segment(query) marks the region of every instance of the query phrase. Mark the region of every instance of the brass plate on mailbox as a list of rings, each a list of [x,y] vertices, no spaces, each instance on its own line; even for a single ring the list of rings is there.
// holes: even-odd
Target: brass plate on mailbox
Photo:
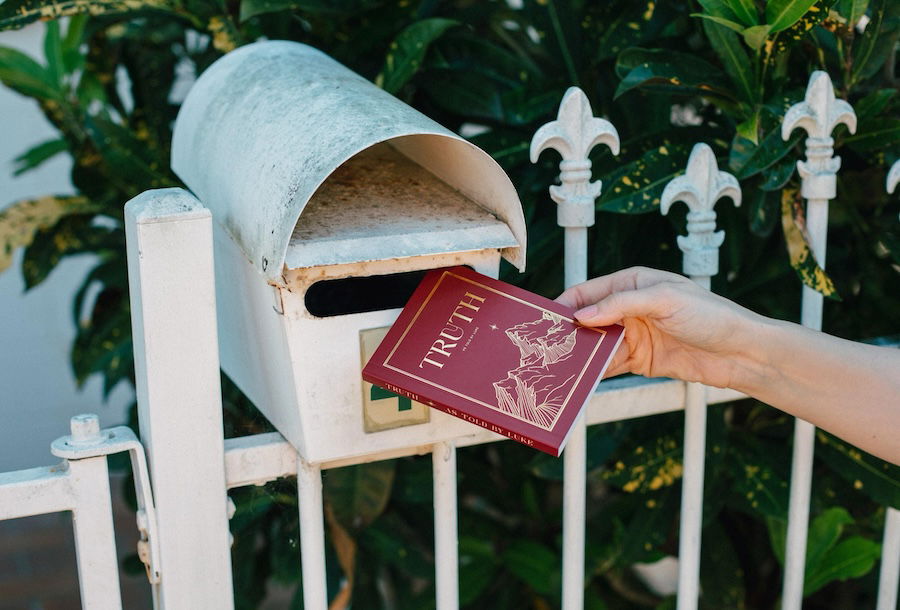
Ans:
[[[364,432],[371,433],[429,422],[431,409],[424,405],[393,393],[367,382],[363,380],[362,385],[363,394],[362,399]],[[389,327],[361,330],[360,337],[361,368],[366,364],[388,331]]]

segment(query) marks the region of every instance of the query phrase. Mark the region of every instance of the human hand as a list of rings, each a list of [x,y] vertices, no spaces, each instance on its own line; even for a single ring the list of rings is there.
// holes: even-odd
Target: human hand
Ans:
[[[690,280],[680,275],[646,268],[636,267],[593,279],[568,289],[555,300],[578,310],[574,317],[585,326],[600,326],[616,323],[624,324],[626,330],[624,340],[607,371],[607,377],[630,372],[650,377],[665,376],[721,387],[739,387],[741,378],[755,368],[757,333],[762,327],[764,318],[700,287]]]

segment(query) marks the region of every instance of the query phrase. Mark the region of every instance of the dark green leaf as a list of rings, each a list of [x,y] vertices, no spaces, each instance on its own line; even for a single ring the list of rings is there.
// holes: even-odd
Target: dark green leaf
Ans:
[[[730,9],[739,19],[743,23],[748,26],[758,25],[759,21],[756,6],[754,0],[726,0]]]
[[[359,12],[372,9],[383,3],[383,0],[242,0],[240,7],[240,20],[243,21],[255,16],[274,12],[293,11],[318,15],[339,16],[349,16]]]
[[[508,569],[521,580],[537,592],[546,595],[553,593],[555,588],[559,586],[560,568],[560,559],[554,551],[539,543],[523,539],[517,539],[503,554],[503,560]]]
[[[611,469],[602,473],[603,478],[628,493],[643,493],[673,486],[682,477],[682,451],[680,439],[668,434],[662,434],[657,437],[636,445],[625,455],[621,455]]]
[[[21,269],[26,288],[30,289],[43,282],[63,257],[86,252],[95,252],[117,248],[120,244],[122,236],[118,230],[91,224],[91,217],[84,215],[67,215],[62,218],[52,228],[38,231],[33,235],[33,239],[24,252]]]
[[[51,21],[46,24],[46,30],[44,42],[44,52],[47,63],[47,72],[50,79],[57,87],[61,87],[62,81],[62,76],[65,70],[63,63],[62,46],[59,21]]]
[[[782,141],[779,127],[770,131],[762,140],[759,145],[755,145],[745,138],[736,135],[732,143],[729,160],[729,166],[731,170],[740,181],[764,171],[785,157],[802,137],[802,132],[798,130],[794,132],[788,141]]]
[[[667,7],[652,0],[645,0],[638,2],[633,0],[623,4],[603,6],[604,11],[595,16],[589,13],[585,17],[583,24],[586,33],[596,35],[597,60],[603,60],[615,57],[626,48],[638,46],[649,40],[654,40],[671,18],[666,12]]]
[[[63,39],[61,45],[63,66],[66,73],[72,73],[83,65],[85,58],[80,49],[86,25],[89,18],[88,14],[75,15],[69,19],[65,37]]]
[[[743,608],[746,595],[743,570],[731,539],[726,530],[719,522],[715,521],[709,526],[703,528],[701,551],[701,564],[703,568],[700,572],[704,608],[727,608],[736,610]]]
[[[771,458],[758,449],[749,451],[745,450],[733,451],[734,463],[734,479],[733,488],[743,504],[752,512],[767,517],[780,518],[787,514],[788,500],[788,487],[787,480]]]
[[[869,0],[839,0],[838,5],[839,12],[847,19],[848,23],[851,27],[856,25],[857,21],[866,13],[869,4]]]
[[[488,153],[493,159],[505,167],[510,167],[529,161],[530,142],[520,132],[491,130],[492,131],[469,138],[471,142]]]
[[[396,464],[392,459],[329,470],[323,481],[323,495],[332,508],[336,519],[348,530],[359,531],[374,521],[383,511],[389,498],[393,484]]]
[[[817,0],[767,0],[765,9],[766,23],[771,26],[772,33],[781,31],[790,27],[802,17],[806,12],[812,8]]]
[[[164,166],[160,167],[159,159],[147,139],[148,135],[145,131],[134,131],[98,116],[88,118],[85,125],[92,140],[100,152],[106,165],[107,179],[111,182],[121,186],[122,190],[132,196],[143,190],[170,186],[178,182],[166,170]]]
[[[459,603],[464,606],[474,602],[483,591],[494,581],[497,568],[496,554],[493,546],[489,541],[462,535],[459,539],[459,579],[461,584]]]
[[[714,66],[696,56],[659,49],[648,49],[632,48],[623,52],[617,61],[616,70],[619,75],[625,74],[616,91],[615,98],[636,87],[687,94],[713,95],[725,98],[732,98],[725,76]]]
[[[785,187],[796,169],[796,161],[790,157],[786,157],[781,161],[771,166],[763,172],[764,181],[760,188],[765,191],[778,191]]]
[[[591,426],[587,431],[586,470],[590,472],[601,467],[620,445],[628,428],[621,425],[611,424],[603,426]],[[545,454],[539,454],[529,463],[529,468],[536,477],[553,480],[563,480],[564,461]]]
[[[14,49],[4,47],[0,47],[0,81],[8,87],[23,95],[44,100],[56,100],[62,96],[56,82],[48,70],[23,53]],[[0,4],[1,11],[5,4]]]
[[[893,11],[892,15],[896,17],[899,6],[895,0],[874,0],[871,9],[871,19],[862,35],[855,40],[853,46],[853,64],[850,72],[849,85],[853,85],[872,76],[881,68],[896,44],[898,27],[896,18],[891,20],[888,11]]]
[[[65,139],[55,139],[43,142],[23,153],[15,159],[16,166],[13,175],[18,176],[39,166],[46,161],[60,153],[64,152],[68,150],[68,145]]]
[[[784,566],[784,556],[786,547],[787,533],[787,520],[783,517],[766,517],[765,521],[772,551],[780,565]]]
[[[627,524],[616,537],[621,547],[617,565],[629,566],[636,562],[657,561],[660,557],[659,547],[665,542],[677,510],[678,495],[676,487],[668,486],[659,491],[643,494],[634,498],[634,503],[629,508]]]
[[[704,11],[703,16],[709,16],[740,23],[741,21],[730,0],[698,0]],[[745,26],[750,23],[741,23]]]
[[[763,237],[769,236],[781,218],[780,189],[768,190],[761,188],[749,189],[746,204],[750,221],[750,229],[753,234]]]
[[[865,153],[886,150],[900,146],[900,119],[882,117],[870,119],[860,124],[856,134],[845,137],[843,141],[847,146],[861,153]]]
[[[403,30],[391,44],[386,56],[384,65],[375,82],[386,91],[390,93],[396,93],[405,85],[420,68],[430,44],[436,40],[446,31],[460,22],[454,20],[441,18],[431,18],[414,23]]]
[[[682,172],[687,158],[687,143],[672,144],[668,142],[645,153],[637,160],[623,165],[606,177],[603,184],[603,193],[597,204],[598,210],[630,214],[642,214],[658,209],[662,192],[668,182]]]
[[[735,21],[711,15],[703,14],[693,14],[692,16],[698,17],[710,22],[718,24],[738,33],[742,33],[745,29],[746,26]]]
[[[837,438],[817,429],[817,453],[831,468],[856,489],[869,497],[878,504],[900,508],[900,466],[894,465],[867,454]]]
[[[819,567],[806,575],[804,585],[804,595],[809,595],[817,591],[832,581],[860,577],[868,573],[879,558],[881,553],[881,546],[877,543],[858,536],[854,536],[841,542],[827,553]]]
[[[721,25],[706,21],[703,26],[712,47],[718,56],[735,87],[737,99],[753,104],[760,97],[759,92],[754,85],[753,69],[746,52],[735,34]]]
[[[854,104],[854,109],[861,124],[865,124],[866,120],[881,114],[892,100],[897,94],[897,89],[877,89]],[[863,133],[859,129],[857,133]]]

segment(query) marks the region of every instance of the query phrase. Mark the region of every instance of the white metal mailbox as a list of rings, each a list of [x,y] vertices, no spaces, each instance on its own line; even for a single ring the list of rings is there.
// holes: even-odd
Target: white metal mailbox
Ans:
[[[172,168],[213,213],[220,350],[223,369],[309,462],[337,461],[487,432],[437,411],[383,393],[360,379],[361,366],[417,281],[409,272],[462,264],[496,278],[501,255],[521,269],[524,265],[526,232],[520,201],[507,175],[488,155],[315,49],[294,42],[270,41],[248,45],[221,58],[203,73],[185,100],[176,123],[172,151]]]

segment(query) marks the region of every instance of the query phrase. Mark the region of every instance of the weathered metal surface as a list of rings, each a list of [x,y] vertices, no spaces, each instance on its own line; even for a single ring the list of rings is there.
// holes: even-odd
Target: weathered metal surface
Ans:
[[[798,161],[797,167],[802,179],[801,194],[807,199],[806,224],[811,249],[820,267],[825,268],[829,200],[836,196],[836,173],[840,166],[840,157],[833,157],[832,131],[840,123],[845,123],[851,132],[855,132],[856,116],[851,106],[845,101],[836,99],[830,77],[825,72],[817,71],[811,74],[804,101],[789,107],[782,124],[782,138],[787,139],[795,128],[799,127],[807,131],[806,161]],[[785,555],[785,572],[782,597],[784,610],[799,610],[802,604],[813,460],[815,429],[810,423],[797,419],[795,425],[788,521]],[[821,331],[823,295],[804,284],[802,291],[801,322],[806,327]]]
[[[152,478],[158,528],[159,551],[165,576],[153,587],[154,598],[161,609],[213,608],[225,610],[233,607],[232,579],[225,484],[221,393],[216,327],[216,304],[214,288],[211,215],[195,198],[180,188],[146,192],[125,204],[125,223],[135,360],[136,390],[141,436],[145,444]]]
[[[487,249],[516,247],[517,243],[508,226],[387,144],[379,144],[359,153],[332,173],[311,198],[293,231],[287,251],[285,266],[291,269]]]
[[[253,265],[272,284],[283,284],[282,273],[289,241],[302,212],[319,186],[345,162],[376,143],[389,142],[401,153],[506,223],[518,242],[502,252],[517,267],[524,268],[526,236],[524,218],[515,189],[502,169],[486,153],[383,91],[319,51],[302,44],[285,41],[264,41],[242,47],[215,62],[201,75],[181,107],[173,134],[172,168],[223,224]]]
[[[222,368],[306,460],[317,463],[345,460],[363,460],[365,456],[409,446],[426,446],[474,433],[476,426],[435,410],[427,423],[371,433],[365,433],[359,335],[362,330],[390,326],[399,314],[399,308],[318,318],[305,308],[306,291],[316,282],[332,279],[375,276],[463,264],[495,277],[499,269],[499,254],[496,249],[287,270],[284,288],[267,285],[229,237],[220,230],[215,231],[218,302],[228,304],[219,308],[220,350]]]

